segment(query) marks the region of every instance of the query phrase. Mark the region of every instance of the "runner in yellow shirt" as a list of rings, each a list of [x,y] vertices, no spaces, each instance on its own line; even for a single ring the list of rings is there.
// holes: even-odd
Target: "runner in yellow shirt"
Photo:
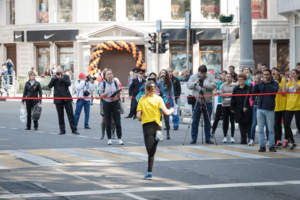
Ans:
[[[161,118],[161,114],[159,109],[161,109],[165,115],[169,115],[174,112],[174,108],[167,109],[161,97],[155,94],[156,88],[156,84],[152,81],[147,81],[145,88],[145,94],[139,101],[137,109],[137,118],[141,119],[142,121],[143,132],[144,136],[144,140],[148,155],[148,170],[144,178],[149,180],[152,179],[152,170],[154,161],[154,157],[156,150],[158,142],[163,140],[163,136],[161,130],[162,125]]]
[[[296,93],[298,94],[288,94],[287,97],[285,120],[284,127],[285,125],[285,135],[286,133],[291,142],[290,148],[291,150],[295,149],[297,145],[294,140],[291,128],[291,123],[294,115],[295,113],[296,125],[299,132],[300,130],[300,93]],[[291,72],[290,70],[290,76],[292,80],[288,83],[285,82],[283,90],[283,92],[300,92],[300,80],[298,80],[299,75],[299,71],[295,69],[294,68]]]

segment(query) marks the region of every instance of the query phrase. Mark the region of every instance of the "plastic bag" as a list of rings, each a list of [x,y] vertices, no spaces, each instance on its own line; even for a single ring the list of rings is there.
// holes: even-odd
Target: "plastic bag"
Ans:
[[[38,121],[40,119],[42,108],[39,104],[37,104],[33,107],[31,117],[33,121]]]
[[[22,123],[25,123],[27,120],[27,115],[26,110],[24,105],[21,105],[20,112],[20,119]]]

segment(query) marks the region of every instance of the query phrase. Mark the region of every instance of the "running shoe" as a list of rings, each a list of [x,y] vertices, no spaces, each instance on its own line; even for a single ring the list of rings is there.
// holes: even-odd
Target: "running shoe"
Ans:
[[[120,145],[124,145],[123,141],[120,139],[119,138],[118,144]]]
[[[288,141],[286,140],[284,140],[284,144],[283,144],[282,148],[287,148],[288,146]]]
[[[298,145],[294,143],[290,145],[290,150],[292,150],[296,148],[297,146]]]
[[[107,144],[110,145],[112,145],[112,143],[111,139],[109,139]]]
[[[231,143],[235,143],[234,137],[231,137]]]
[[[158,142],[162,142],[164,138],[163,133],[162,135],[162,131],[156,131],[156,137],[155,138]]]
[[[249,143],[248,142],[248,146],[253,146],[254,141],[251,139]]]
[[[267,141],[266,146],[269,146],[269,141]]]
[[[147,172],[145,176],[143,177],[147,180],[151,180],[152,178],[152,172]]]
[[[281,141],[278,140],[275,146],[275,148],[283,147],[282,146],[282,145]]]
[[[227,143],[227,137],[228,136],[224,137],[223,142],[223,143]]]

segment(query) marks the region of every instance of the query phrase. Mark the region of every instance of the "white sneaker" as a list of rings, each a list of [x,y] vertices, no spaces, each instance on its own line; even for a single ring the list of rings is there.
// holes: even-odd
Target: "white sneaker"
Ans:
[[[112,143],[111,139],[109,139],[107,144],[110,145],[112,145]]]
[[[253,146],[254,140],[253,142],[252,138],[248,144],[249,146]]]
[[[235,143],[234,137],[231,137],[231,143]]]
[[[269,146],[269,141],[267,141],[266,145]]]
[[[124,145],[123,141],[120,139],[119,138],[118,144],[120,145]]]
[[[223,142],[223,143],[227,143],[227,137],[228,136],[224,137]]]

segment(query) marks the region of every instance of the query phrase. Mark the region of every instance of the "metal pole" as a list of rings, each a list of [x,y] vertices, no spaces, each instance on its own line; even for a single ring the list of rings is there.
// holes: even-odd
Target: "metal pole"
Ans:
[[[189,68],[189,54],[190,40],[190,29],[187,29],[187,46],[186,44],[187,48],[187,51],[186,49],[187,55],[187,69],[190,73]]]
[[[158,75],[161,69],[160,66],[160,62],[159,49],[159,45],[161,41],[161,36],[160,38],[161,34],[162,33],[157,33],[157,42],[156,46],[157,44],[156,50],[157,48],[157,61]]]
[[[226,25],[226,36],[227,50],[227,70],[229,70],[229,39],[228,28]]]

